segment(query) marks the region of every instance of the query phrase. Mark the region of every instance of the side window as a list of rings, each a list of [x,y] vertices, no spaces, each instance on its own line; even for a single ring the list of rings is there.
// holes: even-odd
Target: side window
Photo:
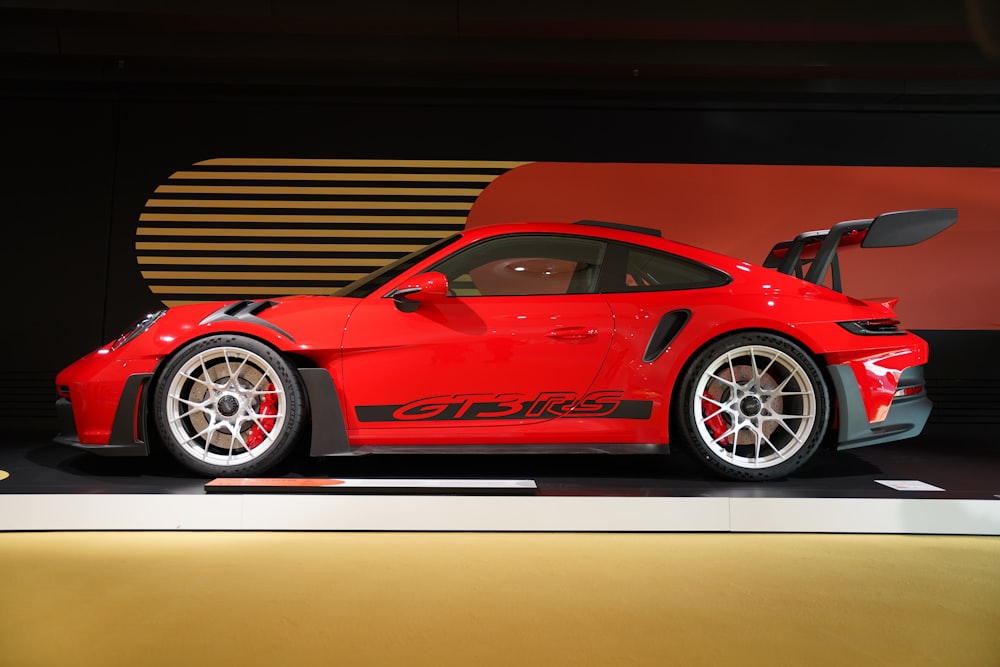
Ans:
[[[605,243],[596,240],[561,235],[526,234],[490,239],[447,258],[432,268],[447,276],[452,290],[459,296],[492,296],[594,293]]]
[[[712,287],[724,285],[729,282],[728,276],[714,269],[681,257],[631,246],[621,246],[615,249],[620,252],[624,251],[623,264],[614,276],[607,276],[606,291],[662,291]]]

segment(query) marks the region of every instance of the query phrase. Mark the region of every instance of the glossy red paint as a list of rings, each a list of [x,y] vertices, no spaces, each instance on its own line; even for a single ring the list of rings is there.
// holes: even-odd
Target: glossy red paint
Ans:
[[[510,296],[473,299],[445,299],[422,304],[416,313],[401,312],[390,299],[364,299],[352,312],[343,343],[344,392],[350,406],[386,404],[397,405],[423,397],[456,396],[492,396],[499,393],[533,396],[546,391],[571,392],[580,396],[592,387],[603,365],[614,334],[614,317],[602,295],[595,294],[574,296],[540,295],[528,299]],[[550,414],[519,418],[513,425],[507,418],[476,420],[482,426],[523,426],[555,417]],[[348,428],[394,428],[395,422],[361,424],[352,408],[348,413]],[[434,430],[462,424],[457,419],[454,423],[420,422]]]
[[[324,318],[341,312],[342,320],[354,303],[323,297],[293,297],[283,301],[284,311],[272,320],[280,328],[287,327],[308,335],[293,340],[269,327],[238,320],[203,322],[223,304],[211,303],[172,308],[146,332],[116,351],[110,343],[78,360],[59,373],[56,378],[56,387],[68,387],[80,443],[87,445],[103,445],[108,443],[112,425],[127,379],[134,374],[153,373],[164,358],[194,340],[218,333],[241,333],[257,338],[285,352],[306,352],[319,361],[329,358],[331,351],[338,351],[343,329],[331,331],[324,324]]]
[[[57,385],[67,387],[79,443],[90,447],[107,444],[127,379],[137,373],[151,373],[154,387],[163,361],[192,341],[216,334],[249,335],[303,364],[327,370],[333,380],[351,446],[668,443],[682,375],[699,352],[730,333],[751,332],[771,333],[800,345],[821,366],[844,365],[852,371],[869,423],[884,421],[904,370],[927,362],[927,344],[907,331],[885,336],[857,335],[837,323],[893,318],[894,299],[858,300],[803,280],[708,251],[628,231],[548,222],[475,228],[361,296],[293,297],[250,303],[252,316],[228,303],[173,307],[139,336],[115,350],[109,344],[68,367],[56,377]],[[683,258],[720,276],[716,284],[690,289],[594,290],[589,293],[465,296],[446,293],[447,278],[430,272],[441,261],[486,240],[514,235],[530,241],[536,235],[568,235],[578,239],[615,242]],[[684,324],[661,350],[649,351],[661,321],[669,313],[684,313]],[[265,403],[251,443],[254,448],[273,422],[274,405]],[[502,270],[541,271],[530,259]],[[390,298],[403,287],[411,294]]]
[[[77,434],[81,443],[88,445],[104,445],[108,442],[114,417],[122,397],[122,391],[129,376],[135,373],[153,372],[158,358],[132,358],[115,355],[106,346],[81,359],[62,371],[56,378],[57,385],[67,388],[69,397],[72,402]]]
[[[396,294],[405,295],[410,301],[426,301],[444,298],[448,296],[448,285],[447,278],[439,272],[429,271],[417,276],[411,281],[397,288]]]

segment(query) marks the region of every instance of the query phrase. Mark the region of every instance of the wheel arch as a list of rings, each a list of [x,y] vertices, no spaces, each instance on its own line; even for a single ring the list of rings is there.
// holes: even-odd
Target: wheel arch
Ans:
[[[351,454],[344,414],[344,404],[342,400],[342,390],[327,367],[317,360],[297,351],[286,351],[278,350],[298,372],[305,392],[309,415],[309,452],[312,457],[342,455]]]
[[[664,414],[667,418],[667,433],[671,442],[677,436],[678,412],[682,407],[679,397],[683,383],[691,367],[704,351],[719,341],[730,336],[745,334],[756,334],[773,335],[797,346],[803,350],[817,366],[826,384],[831,416],[837,414],[836,396],[832,389],[832,379],[824,357],[801,339],[779,329],[758,326],[727,330],[705,340],[690,352],[675,374]],[[827,435],[832,428],[834,419],[830,418],[826,427]]]
[[[166,367],[180,351],[197,342],[211,337],[228,335],[245,337],[268,347],[285,359],[298,375],[306,399],[309,450],[310,456],[324,456],[350,453],[344,416],[340,399],[341,391],[328,369],[319,361],[299,351],[294,351],[277,344],[270,332],[241,329],[214,329],[202,332],[184,341],[158,360],[146,387],[148,400],[144,401],[144,414],[140,415],[147,438],[147,447],[163,447],[155,422],[155,402],[152,398]],[[306,438],[302,437],[295,447],[301,447]]]
[[[746,327],[729,330],[708,339],[688,356],[674,381],[670,401],[670,435],[700,462],[715,472],[731,479],[777,480],[794,472],[809,462],[818,450],[830,442],[837,402],[829,372],[821,356],[798,338],[767,327]],[[753,354],[745,349],[759,345],[761,355],[783,354],[796,368],[785,366],[787,373],[801,374],[798,381],[811,383],[822,396],[807,409],[803,400],[799,408],[784,410],[779,406],[773,419],[768,416],[758,424],[756,417],[761,408],[767,416],[771,389],[777,391],[776,397],[782,397],[784,383],[767,388],[755,381],[740,380],[739,392],[720,399],[730,404],[717,403],[710,417],[703,413],[705,401],[713,399],[699,391],[708,391],[702,383],[707,381],[727,383],[725,379],[707,371],[728,358],[731,370],[734,363],[728,352],[740,348],[740,355]],[[719,438],[750,431],[751,438],[756,433],[757,443],[725,439],[721,443],[705,430],[717,428],[728,429]],[[769,428],[783,437],[773,443],[765,422],[778,421],[784,425],[783,432],[773,425]],[[722,420],[725,411],[727,423],[711,425],[710,420]],[[750,447],[751,452],[738,454],[737,446]],[[790,395],[804,396],[801,389],[792,388]],[[760,446],[763,439],[774,454],[768,453]],[[764,372],[767,377],[772,377],[769,363]],[[766,454],[761,466],[761,452]],[[753,402],[744,408],[746,401]]]
[[[179,352],[191,345],[201,340],[220,335],[228,335],[241,336],[255,340],[260,343],[269,347],[284,357],[297,368],[299,367],[294,360],[298,355],[291,355],[268,337],[243,330],[222,330],[214,329],[203,332],[184,340],[173,348],[169,353],[162,356],[157,362],[150,379],[150,386],[155,387],[161,378],[164,369]]]

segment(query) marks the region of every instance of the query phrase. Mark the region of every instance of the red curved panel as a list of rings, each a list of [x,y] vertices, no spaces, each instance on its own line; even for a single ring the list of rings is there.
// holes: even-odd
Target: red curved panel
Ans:
[[[806,230],[826,228],[837,221],[872,217],[887,211],[921,208],[957,207],[960,213],[957,225],[919,246],[851,251],[842,254],[845,292],[860,298],[900,296],[898,311],[908,329],[1000,329],[1000,274],[993,266],[1000,243],[1000,168],[799,166],[536,162],[520,166],[501,175],[481,193],[469,213],[467,228],[519,220],[571,221],[579,219],[601,219],[662,229],[666,237],[760,264],[774,243]]]

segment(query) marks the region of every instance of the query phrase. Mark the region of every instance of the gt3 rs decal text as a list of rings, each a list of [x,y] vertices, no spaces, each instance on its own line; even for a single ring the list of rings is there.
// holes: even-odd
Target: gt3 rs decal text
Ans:
[[[565,416],[599,418],[648,419],[652,411],[652,401],[622,399],[623,390],[602,390],[588,393],[580,397],[575,392],[547,391],[531,397],[518,393],[482,394],[459,394],[420,398],[401,405],[357,406],[356,412],[359,422],[463,421],[508,419],[548,419]]]

